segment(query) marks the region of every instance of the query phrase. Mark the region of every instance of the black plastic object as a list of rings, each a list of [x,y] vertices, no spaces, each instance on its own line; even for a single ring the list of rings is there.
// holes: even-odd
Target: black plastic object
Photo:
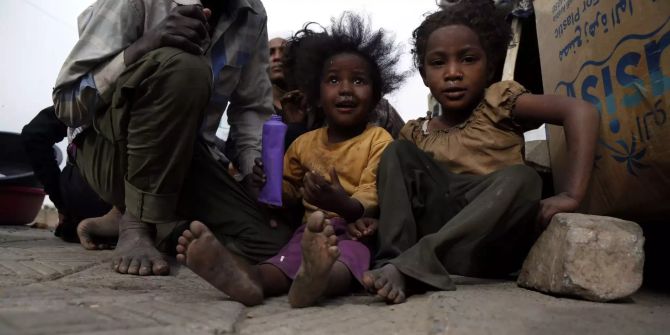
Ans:
[[[14,186],[41,187],[41,183],[36,179],[27,154],[23,145],[20,133],[0,132],[0,186]],[[63,157],[59,148],[54,145],[54,151],[59,166],[62,161]]]

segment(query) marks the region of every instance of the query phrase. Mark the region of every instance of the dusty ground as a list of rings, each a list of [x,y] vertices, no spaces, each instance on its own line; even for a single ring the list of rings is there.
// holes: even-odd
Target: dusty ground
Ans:
[[[79,245],[63,243],[46,230],[17,227],[0,227],[0,334],[219,334],[230,333],[253,334],[561,334],[668,334],[670,327],[670,296],[646,291],[639,292],[627,301],[613,304],[596,303],[549,296],[519,288],[512,282],[478,281],[460,278],[458,291],[431,293],[413,297],[405,304],[388,306],[368,296],[355,296],[338,299],[317,307],[295,310],[289,309],[286,297],[271,299],[261,306],[249,308],[228,300],[186,268],[174,264],[171,276],[145,278],[115,274],[110,269],[109,259],[111,251],[85,252]]]

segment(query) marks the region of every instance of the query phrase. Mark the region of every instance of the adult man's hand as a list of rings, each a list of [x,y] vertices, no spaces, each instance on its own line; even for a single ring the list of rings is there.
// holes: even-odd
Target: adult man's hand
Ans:
[[[198,5],[176,6],[167,17],[155,28],[146,32],[143,36],[125,50],[124,57],[124,61],[126,65],[130,65],[152,50],[162,47],[173,47],[178,48],[190,53],[199,55],[203,54],[210,43],[209,26],[207,19],[211,16],[211,11]]]
[[[299,90],[295,90],[288,92],[282,96],[280,100],[286,123],[304,123],[306,118],[307,102],[305,97],[303,93]]]

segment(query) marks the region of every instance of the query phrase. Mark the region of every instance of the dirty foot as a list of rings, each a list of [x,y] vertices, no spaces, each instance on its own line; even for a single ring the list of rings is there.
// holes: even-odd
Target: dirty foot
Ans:
[[[376,294],[382,298],[388,303],[393,304],[401,303],[406,301],[406,297],[405,276],[392,264],[387,264],[381,268],[366,272],[363,277],[363,282],[367,290]]]
[[[95,250],[112,249],[115,244],[119,234],[119,224],[123,215],[115,206],[110,211],[103,216],[99,217],[85,219],[80,222],[77,227],[77,233],[81,245],[88,250]]]
[[[304,307],[312,305],[322,296],[327,286],[330,272],[336,260],[338,259],[340,252],[337,246],[337,238],[332,227],[324,218],[324,213],[319,211],[312,214],[308,219],[301,242],[302,252],[302,261],[300,268],[296,277],[290,288],[288,296],[291,307]]]
[[[263,300],[263,292],[258,280],[252,275],[253,271],[248,264],[238,258],[225,248],[203,223],[195,221],[190,224],[189,229],[185,230],[179,238],[177,248],[177,260],[183,264],[218,289],[229,296],[233,300],[240,302],[248,306],[259,305]]]
[[[150,275],[165,275],[169,274],[169,265],[163,258],[161,254],[154,246],[154,240],[156,232],[155,225],[144,223],[138,220],[127,212],[121,218],[119,226],[119,239],[115,250],[112,264],[115,271],[119,273],[145,276]]]

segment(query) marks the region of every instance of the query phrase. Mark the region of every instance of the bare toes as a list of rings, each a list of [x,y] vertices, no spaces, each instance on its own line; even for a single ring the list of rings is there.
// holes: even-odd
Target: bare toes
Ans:
[[[313,232],[320,232],[324,229],[323,226],[325,223],[324,217],[324,213],[320,211],[316,211],[309,216],[307,222],[307,229]]]
[[[146,259],[143,259],[140,266],[138,274],[141,276],[146,276],[151,275],[152,268],[152,264],[150,260]]]
[[[192,221],[190,225],[189,229],[192,234],[192,238],[196,238],[200,236],[207,231],[208,231],[208,228],[202,222],[198,221]]]
[[[99,248],[89,239],[84,239],[80,238],[80,244],[87,250],[96,250]]]
[[[365,287],[369,290],[374,288],[375,280],[375,278],[372,272],[368,271],[369,272],[365,272],[363,276],[363,283]]]
[[[130,260],[125,257],[122,256],[119,260],[119,262],[116,268],[116,271],[123,274],[126,274],[129,266]]]
[[[184,247],[188,245],[191,241],[186,237],[182,235],[178,239],[178,246],[184,246]]]
[[[399,291],[396,287],[392,287],[390,291],[386,297],[387,299],[391,301],[395,300],[398,296]]]
[[[405,293],[401,290],[400,289],[397,296],[394,300],[393,303],[398,304],[406,301],[406,297]]]
[[[328,245],[333,246],[338,244],[338,239],[336,235],[332,235],[328,237],[327,241]]]
[[[335,258],[339,258],[340,254],[340,252],[339,247],[335,246],[329,246],[327,250],[331,257]]]
[[[382,288],[377,291],[377,294],[382,297],[387,298],[393,287],[391,283],[389,282],[387,282]]]
[[[179,239],[181,240],[182,238],[186,241],[188,242],[192,241],[194,237],[192,232],[191,231],[187,229],[182,232],[182,234]]]
[[[169,265],[166,261],[162,259],[157,259],[159,260],[153,260],[153,265],[152,269],[154,275],[165,275],[169,274]]]
[[[377,279],[375,282],[375,288],[378,290],[382,289],[388,282],[388,279],[385,277],[381,276],[377,278]]]
[[[333,227],[331,224],[327,224],[323,229],[323,234],[328,237],[336,235]]]
[[[83,227],[86,225],[87,220],[85,220],[81,222],[77,228],[77,234],[79,238],[80,242],[80,243],[85,249],[90,250],[94,250],[98,248],[96,246],[90,238],[88,233],[87,233]]]
[[[130,263],[128,268],[127,273],[132,274],[139,274],[139,270],[141,262],[139,259],[135,258],[133,258]]]

